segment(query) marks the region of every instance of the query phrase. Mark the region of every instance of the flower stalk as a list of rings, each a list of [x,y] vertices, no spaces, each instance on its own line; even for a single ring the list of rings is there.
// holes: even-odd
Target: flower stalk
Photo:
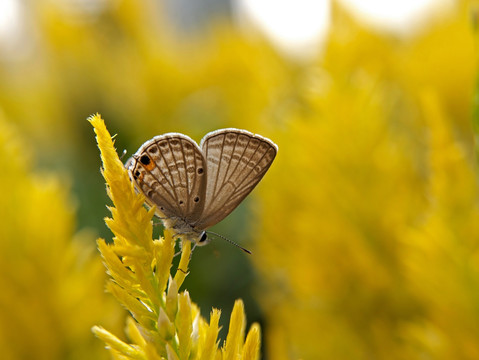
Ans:
[[[104,220],[114,234],[113,243],[107,244],[104,239],[98,239],[98,247],[110,278],[107,289],[131,314],[127,324],[127,333],[130,343],[126,343],[100,326],[96,326],[92,329],[96,336],[106,343],[114,358],[131,359],[202,359],[259,359],[260,330],[258,324],[254,324],[244,342],[245,317],[242,300],[236,301],[231,318],[230,327],[225,346],[219,350],[218,339],[220,310],[212,309],[209,323],[201,316],[199,308],[192,302],[188,290],[179,291],[188,273],[188,267],[191,254],[191,243],[187,240],[182,240],[180,262],[172,277],[172,262],[175,252],[175,239],[173,231],[167,228],[159,239],[152,239],[152,219],[155,213],[155,208],[147,209],[143,206],[145,198],[142,194],[136,193],[127,173],[115,150],[113,141],[101,117],[97,114],[89,118],[95,132],[102,159],[102,173],[106,181],[108,194],[114,205],[109,207],[112,216]]]

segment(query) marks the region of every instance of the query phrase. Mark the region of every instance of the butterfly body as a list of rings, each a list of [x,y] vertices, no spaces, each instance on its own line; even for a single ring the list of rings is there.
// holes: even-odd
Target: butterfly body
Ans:
[[[143,144],[126,165],[131,179],[137,190],[145,195],[147,204],[156,207],[159,216],[164,220],[165,226],[175,229],[180,234],[199,245],[204,245],[206,241],[205,230],[223,219],[232,212],[259,182],[269,168],[277,153],[277,146],[271,140],[244,130],[230,128],[214,131],[206,135],[199,145],[188,136],[178,133],[169,133],[157,136]]]

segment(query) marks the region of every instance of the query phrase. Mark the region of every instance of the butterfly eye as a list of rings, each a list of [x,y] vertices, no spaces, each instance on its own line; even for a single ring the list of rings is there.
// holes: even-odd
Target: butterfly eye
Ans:
[[[202,169],[201,167],[197,169],[197,173],[199,174],[203,174],[204,171],[203,168]]]
[[[207,239],[207,235],[205,231],[203,231],[200,235],[199,243],[202,243],[206,241]]]

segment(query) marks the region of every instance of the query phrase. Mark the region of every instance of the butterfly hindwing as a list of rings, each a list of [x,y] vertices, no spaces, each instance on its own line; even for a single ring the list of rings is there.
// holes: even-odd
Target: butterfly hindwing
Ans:
[[[270,166],[277,153],[277,146],[270,140],[244,130],[232,129],[224,129],[209,133],[202,139],[201,146],[207,165],[207,179],[205,204],[201,218],[197,224],[199,228],[205,229],[219,222],[232,212],[260,181]]]

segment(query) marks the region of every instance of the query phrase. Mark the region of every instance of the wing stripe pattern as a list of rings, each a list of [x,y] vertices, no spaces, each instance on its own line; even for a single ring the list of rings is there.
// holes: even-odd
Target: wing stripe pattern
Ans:
[[[170,161],[168,165],[168,169],[175,184],[176,185],[174,189],[175,193],[175,199],[178,204],[181,198],[181,193],[184,189],[184,184],[182,180],[181,172],[180,170],[179,163],[175,155],[179,154],[173,146],[173,144],[176,148],[176,143],[174,145],[173,143],[174,140],[168,140],[168,144],[170,151],[168,154],[171,156]],[[183,210],[182,213],[183,216]]]
[[[229,180],[231,179],[231,178],[235,173],[237,169],[241,159],[242,159],[251,139],[252,138],[248,139],[248,143],[243,150],[240,156],[236,159],[234,159],[235,151],[237,147],[239,137],[238,135],[235,139],[235,145],[234,143],[232,154],[228,162],[228,167],[225,173],[225,178],[228,174],[228,171],[230,166],[232,162],[231,160],[236,160],[236,163],[234,168],[230,174],[229,173],[228,181],[222,183],[224,184],[229,183],[233,186],[235,186],[233,182]],[[219,192],[224,185],[219,189],[218,193]]]
[[[237,169],[239,162],[237,162],[234,169],[229,177],[228,176],[228,171],[230,167],[234,153],[236,149],[238,138],[239,137],[235,136],[233,148],[231,153],[231,155],[224,156],[224,151],[226,147],[225,144],[227,136],[224,134],[221,148],[221,152],[219,158],[218,168],[216,172],[216,181],[214,186],[214,190],[213,192],[214,196],[218,196],[219,192],[223,189],[224,185],[231,184],[234,188],[234,183],[228,181]],[[226,163],[227,165],[226,169],[224,170],[224,174],[221,180],[221,186],[218,186],[218,177],[221,172],[222,164]],[[242,157],[246,148],[245,148],[240,158]],[[226,180],[227,176],[228,180]]]
[[[166,143],[157,140],[137,156],[137,166],[144,171],[139,185],[143,192],[150,198],[152,203],[160,208],[164,209],[163,211],[167,217],[171,217],[181,215],[176,212],[177,195],[175,191],[175,184],[174,179],[167,165],[168,161],[166,156],[167,152],[166,149],[162,150],[160,149],[165,148]],[[156,160],[150,159],[154,162],[155,166],[149,168],[142,165],[141,160],[142,154],[145,154],[152,150],[155,146],[158,150],[159,156]],[[150,195],[145,189],[146,187],[154,191]],[[151,187],[147,185],[151,183]]]
[[[137,184],[139,188],[147,198],[150,205],[154,205],[157,203],[166,204],[170,204],[173,197],[171,193],[172,185],[165,176],[160,179],[152,172],[142,166],[138,157],[136,156],[134,166],[131,172]],[[173,213],[173,211],[170,206],[162,206],[166,217]],[[163,191],[158,188],[163,187]],[[158,165],[157,168],[161,169]],[[147,185],[151,183],[151,186]]]
[[[237,184],[235,193],[229,198],[225,205],[227,207],[232,203],[236,203],[240,198],[239,202],[250,192],[259,181],[260,180],[256,180],[256,177],[262,178],[266,172],[268,170],[269,166],[262,169],[261,168],[257,169],[258,165],[256,165],[250,169],[246,175],[240,175],[239,177],[244,179],[239,183]],[[260,149],[261,143],[259,143],[253,154],[247,163],[250,163],[255,153]],[[257,164],[261,163],[269,152],[265,152],[257,162]],[[255,171],[256,169],[257,173],[251,174]],[[243,172],[248,169],[246,167]],[[250,178],[252,174],[253,178]]]
[[[170,202],[166,197],[162,196],[162,192],[158,190],[159,185],[165,189],[167,195],[171,195],[168,190],[153,173],[145,169],[147,172],[147,174],[143,176],[142,180],[139,183],[138,181],[140,188],[146,197],[147,201],[150,206],[154,206],[156,203],[160,203],[169,204]],[[163,206],[159,209],[166,214],[165,215],[172,213],[172,211],[169,206],[166,208]],[[145,181],[151,176],[155,181]],[[152,183],[152,186],[147,185]],[[160,198],[160,200],[157,199]]]
[[[175,194],[174,193],[174,186],[171,180],[171,178],[168,178],[164,172],[162,170],[164,167],[161,161],[162,159],[165,164],[166,162],[160,150],[159,151],[159,146],[158,142],[155,142],[155,144],[149,147],[147,150],[152,148],[155,146],[157,147],[158,151],[161,156],[161,157],[158,164],[155,160],[156,167],[154,168],[159,170],[157,171],[162,175],[159,177],[150,171],[148,172],[154,177],[158,184],[160,184],[171,198],[173,199]],[[168,184],[169,188],[165,187],[165,182]],[[154,182],[153,185],[155,184]]]
[[[181,142],[183,162],[184,162],[184,175],[186,183],[186,199],[185,197],[186,205],[186,214],[185,219],[189,221],[199,218],[200,214],[199,209],[201,212],[204,207],[198,208],[197,204],[200,200],[200,197],[203,197],[206,185],[206,181],[197,174],[197,169],[203,167],[204,161],[203,157],[199,148],[197,148],[197,152],[195,152],[195,146],[190,142],[183,140]]]
[[[216,171],[215,177],[215,181],[213,189],[213,196],[214,196],[218,195],[215,193],[216,186],[217,187],[219,175],[220,172],[218,171]],[[223,137],[221,148],[221,151],[219,157],[219,162],[218,167],[220,166],[221,160],[223,156],[223,152],[224,146],[225,137]]]
[[[187,222],[196,221],[201,215],[204,204],[206,181],[203,172],[197,174],[197,169],[204,168],[204,158],[199,147],[193,140],[182,134],[171,133],[156,137],[142,146],[134,156],[135,161],[130,171],[130,175],[137,184],[138,188],[147,196],[149,203],[156,206],[169,218],[180,218]]]
[[[270,141],[266,139],[243,130],[225,129],[207,135],[202,142],[203,153],[205,154],[208,170],[205,207],[197,227],[204,229],[217,223],[225,217],[248,195],[261,179],[271,164],[276,154],[276,145]]]
[[[253,178],[248,181],[244,184],[245,181],[251,174],[256,168],[252,168],[244,178],[243,181],[238,184],[236,192],[233,194],[225,205],[227,208],[230,203],[235,202],[239,199],[243,199],[256,184],[258,181]],[[266,172],[268,170],[269,166],[262,169],[260,169],[256,175],[262,178]],[[265,152],[260,159],[259,162],[261,162],[267,154],[267,152]],[[258,145],[258,150],[260,145]]]
[[[214,170],[216,174],[216,180],[214,185],[212,189],[213,197],[217,197],[223,188],[224,189],[225,185],[231,185],[234,189],[236,186],[233,181],[230,180],[235,173],[241,163],[241,159],[244,159],[244,154],[249,144],[250,139],[248,139],[248,142],[237,159],[235,159],[234,159],[238,141],[239,137],[235,135],[235,140],[232,151],[230,156],[226,157],[224,154],[226,135],[223,135],[223,140],[221,146],[221,150],[218,163],[215,160],[215,166],[217,163],[217,167]],[[221,180],[221,186],[218,186],[218,179],[219,175],[222,171],[222,167],[225,162],[228,165],[224,171],[224,175]],[[232,160],[236,160],[235,163],[234,169],[232,171],[228,176],[228,171],[232,162]],[[229,180],[226,180],[227,176]],[[207,159],[212,159],[211,157]],[[241,151],[239,148],[238,151]]]
[[[186,167],[187,167],[187,163],[185,155],[185,147],[183,143],[184,142],[180,142],[182,151],[181,152],[182,157],[184,166],[185,173],[186,189],[186,199],[185,197],[186,205],[186,214],[189,214],[190,201],[191,197],[190,186],[188,175]]]

